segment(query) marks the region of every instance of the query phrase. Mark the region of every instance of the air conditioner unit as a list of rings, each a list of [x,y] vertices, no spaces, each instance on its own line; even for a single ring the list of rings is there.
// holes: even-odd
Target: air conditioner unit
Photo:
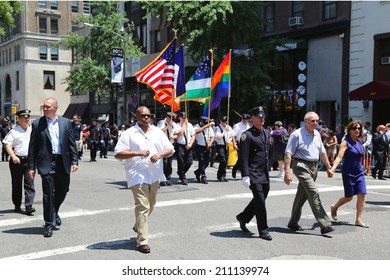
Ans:
[[[292,26],[299,26],[304,24],[303,17],[293,17],[289,18],[289,24],[290,28]]]
[[[390,64],[390,57],[382,57],[381,60],[381,64]]]

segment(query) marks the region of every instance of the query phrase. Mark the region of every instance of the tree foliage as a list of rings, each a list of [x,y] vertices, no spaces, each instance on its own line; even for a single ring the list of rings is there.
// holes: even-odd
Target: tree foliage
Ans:
[[[14,27],[14,16],[21,12],[23,8],[20,1],[0,1],[0,21],[3,25],[7,26]],[[5,34],[4,30],[4,26],[0,26],[0,35],[4,35]]]
[[[124,48],[126,57],[142,56],[143,54],[138,46],[135,45],[132,39],[131,33],[120,31],[120,22],[125,24],[129,21],[122,12],[117,9],[117,1],[91,1],[91,16],[80,16],[76,23],[89,23],[94,25],[94,27],[89,27],[85,26],[85,28],[90,28],[90,33],[86,35],[82,36],[77,33],[73,32],[68,36],[60,40],[56,45],[61,45],[67,48],[72,48],[77,51],[77,56],[79,63],[71,70],[69,76],[64,80],[68,85],[66,90],[71,93],[75,92],[82,94],[89,92],[94,92],[101,96],[105,96],[110,93],[111,89],[110,67],[110,63],[112,48]],[[117,33],[122,36],[114,34]]]
[[[231,104],[235,104],[232,108],[243,112],[257,105],[263,104],[264,98],[266,92],[265,87],[271,85],[270,72],[272,68],[272,57],[275,52],[275,45],[283,42],[279,40],[265,40],[263,36],[264,20],[261,15],[261,8],[264,3],[256,1],[165,1],[142,1],[143,8],[147,9],[148,13],[155,16],[160,15],[161,20],[163,12],[167,12],[167,18],[165,24],[171,25],[178,29],[178,38],[187,44],[187,49],[195,61],[200,61],[212,46],[214,53],[214,70],[219,64],[230,49],[237,50],[252,49],[252,55],[248,57],[243,55],[233,55],[231,64],[232,82]]]

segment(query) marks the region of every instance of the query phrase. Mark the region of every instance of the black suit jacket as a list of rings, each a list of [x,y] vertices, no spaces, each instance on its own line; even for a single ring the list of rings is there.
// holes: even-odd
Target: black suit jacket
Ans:
[[[270,133],[268,129],[264,129],[260,130],[253,126],[242,134],[240,141],[240,147],[239,158],[242,177],[249,176],[251,184],[257,183],[264,184],[269,183],[269,161],[270,139]]]
[[[38,169],[38,174],[45,175],[50,172],[52,148],[50,133],[48,129],[46,117],[44,116],[39,119],[34,121],[32,125],[32,130],[30,140],[28,158],[28,167],[33,170]],[[59,133],[59,140],[62,153],[62,158],[66,173],[70,174],[72,164],[73,165],[78,165],[78,155],[72,130],[72,125],[70,120],[62,117],[58,117]]]
[[[374,133],[372,141],[373,145],[373,155],[382,156],[383,156],[387,155],[389,147],[388,139],[385,135],[378,132]],[[385,138],[386,137],[387,141],[387,143],[384,138]]]

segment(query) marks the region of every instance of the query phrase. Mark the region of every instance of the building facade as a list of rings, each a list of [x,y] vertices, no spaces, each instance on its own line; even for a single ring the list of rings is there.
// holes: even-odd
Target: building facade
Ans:
[[[269,1],[262,11],[266,22],[264,33],[267,38],[277,37],[286,38],[289,42],[278,49],[285,54],[279,59],[275,59],[274,64],[276,68],[272,74],[273,84],[269,86],[270,92],[268,104],[272,118],[276,120],[282,120],[284,124],[293,123],[299,126],[305,113],[309,111],[316,111],[327,126],[334,128],[336,124],[344,123],[348,117],[349,26],[350,18],[350,2],[346,1]]]
[[[69,93],[65,91],[67,85],[63,83],[71,68],[72,56],[71,50],[53,45],[61,38],[79,27],[72,25],[72,21],[81,13],[90,14],[89,1],[22,1],[23,11],[15,18],[15,28],[6,28],[6,34],[0,38],[0,108],[2,116],[12,116],[12,106],[15,105],[19,109],[29,108],[32,112],[32,118],[36,118],[42,115],[42,100],[48,97],[55,97],[59,102],[58,114],[62,115],[70,104],[71,98]]]
[[[390,85],[384,88],[380,88],[374,83],[370,86],[364,86],[374,82],[385,82],[390,83],[390,2],[386,1],[352,1],[351,6],[351,33],[349,83],[349,90],[353,96],[352,91],[361,89],[358,100],[351,100],[349,104],[350,119],[358,119],[371,122],[373,131],[375,131],[377,125],[388,123],[390,119],[388,111],[390,107]]]

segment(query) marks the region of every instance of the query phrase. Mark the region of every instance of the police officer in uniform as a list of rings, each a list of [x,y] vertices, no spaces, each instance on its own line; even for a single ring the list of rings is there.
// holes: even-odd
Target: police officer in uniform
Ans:
[[[4,117],[2,126],[0,126],[1,140],[2,142],[3,140],[11,129],[13,128],[11,127],[13,126],[9,125],[9,119]],[[9,155],[6,151],[5,145],[3,145],[2,148],[2,161],[8,161],[9,159]]]
[[[24,186],[25,202],[25,212],[27,215],[31,215],[36,211],[33,205],[35,194],[34,182],[28,177],[28,162],[27,158],[30,139],[31,131],[31,127],[29,124],[31,111],[27,109],[16,112],[19,119],[19,126],[17,126],[8,133],[3,141],[3,143],[7,152],[11,158],[9,165],[12,182],[12,200],[15,207],[14,212],[21,213],[22,193],[22,185]]]
[[[92,119],[91,124],[88,128],[83,131],[84,132],[85,132],[89,131],[90,133],[89,137],[88,137],[90,153],[90,162],[96,162],[96,158],[97,150],[100,144],[101,134],[101,128],[97,125],[97,121],[94,119]]]
[[[175,113],[171,112],[167,112],[166,115],[165,119],[161,120],[157,123],[157,127],[161,129],[170,141],[173,145],[178,136],[173,134],[177,131],[175,122],[172,120],[177,116]],[[163,166],[164,174],[166,178],[166,179],[165,183],[164,181],[160,182],[160,186],[170,186],[172,185],[171,181],[173,156],[171,156],[163,158]]]
[[[216,148],[218,155],[219,161],[219,165],[218,169],[217,176],[219,182],[228,182],[228,179],[226,177],[226,171],[227,161],[228,157],[227,144],[229,140],[229,133],[231,132],[231,128],[227,123],[228,119],[226,115],[220,120],[220,124],[214,128],[214,129]]]
[[[269,174],[269,164],[268,155],[270,147],[270,133],[268,129],[263,128],[265,117],[265,113],[263,107],[261,106],[252,109],[249,111],[253,124],[251,128],[242,133],[240,141],[240,152],[239,156],[242,178],[242,183],[245,187],[249,187],[253,194],[253,198],[244,210],[243,212],[236,216],[241,228],[244,232],[250,232],[246,227],[246,223],[249,223],[255,215],[260,238],[270,241],[272,238],[268,231],[267,216],[265,200],[266,200],[270,187]]]
[[[195,131],[195,135],[196,143],[195,150],[198,161],[198,169],[194,171],[197,181],[204,184],[208,184],[206,175],[205,171],[210,161],[210,151],[213,145],[214,139],[214,132],[211,126],[212,123],[208,121],[208,117],[201,117],[199,124],[194,125]]]

